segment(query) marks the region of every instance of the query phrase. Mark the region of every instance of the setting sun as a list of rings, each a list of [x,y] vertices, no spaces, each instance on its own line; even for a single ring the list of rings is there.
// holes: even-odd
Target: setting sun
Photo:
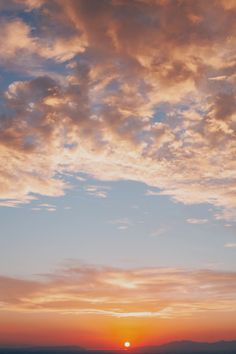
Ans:
[[[131,346],[130,342],[126,341],[125,343],[124,341],[124,346],[125,348],[129,348]]]

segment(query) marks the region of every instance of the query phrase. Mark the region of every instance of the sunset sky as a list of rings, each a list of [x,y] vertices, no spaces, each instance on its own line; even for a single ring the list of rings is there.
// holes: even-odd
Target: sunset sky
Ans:
[[[203,340],[236,339],[236,46],[236,0],[0,0],[0,306],[0,345],[79,345],[89,348],[120,348],[126,340],[134,346],[158,344],[181,339]]]

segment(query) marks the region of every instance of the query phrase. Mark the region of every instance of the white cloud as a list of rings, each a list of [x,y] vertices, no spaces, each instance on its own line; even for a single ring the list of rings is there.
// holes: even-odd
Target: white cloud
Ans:
[[[150,190],[148,189],[145,193],[146,196],[159,196],[160,195],[160,191],[156,191]]]
[[[97,198],[103,198],[101,199],[107,198],[108,194],[108,192],[110,188],[106,186],[92,185],[87,185],[89,186],[85,186],[84,189],[86,193]]]
[[[223,246],[226,248],[236,248],[236,243],[227,243]]]
[[[204,224],[208,223],[208,219],[191,218],[190,218],[189,217],[186,221],[188,222],[186,223],[193,224]]]
[[[133,224],[131,220],[127,218],[121,218],[119,219],[111,220],[110,223],[116,225],[119,230],[125,230],[129,228]]]

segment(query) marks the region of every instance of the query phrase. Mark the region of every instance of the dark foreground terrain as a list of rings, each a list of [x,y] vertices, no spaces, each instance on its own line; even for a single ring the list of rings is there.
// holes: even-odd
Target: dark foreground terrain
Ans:
[[[138,354],[236,354],[236,340],[234,341],[220,341],[213,343],[200,342],[186,341],[172,342],[167,344],[157,346],[143,347],[138,347],[127,350],[114,351],[106,350],[89,350],[76,346],[41,347],[0,347],[0,354],[119,354],[123,353]]]

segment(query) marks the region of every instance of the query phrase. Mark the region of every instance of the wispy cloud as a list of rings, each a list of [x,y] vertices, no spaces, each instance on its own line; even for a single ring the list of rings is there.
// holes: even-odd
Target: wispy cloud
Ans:
[[[119,230],[125,230],[129,228],[133,223],[132,222],[129,218],[121,218],[119,219],[111,220],[110,223],[116,225]]]
[[[89,185],[84,187],[85,192],[92,196],[99,198],[107,198],[108,192],[110,189],[110,187],[106,186],[93,185]]]
[[[52,211],[56,211],[56,206],[53,204],[46,203],[42,203],[40,204],[39,205],[40,209],[42,210],[46,210],[52,212]]]
[[[160,194],[160,192],[159,191],[155,191],[151,190],[148,189],[145,194],[147,196],[159,196]]]
[[[152,231],[150,234],[151,237],[158,237],[165,234],[167,231],[167,227],[163,226],[161,227],[160,227]]]
[[[227,243],[223,246],[226,248],[236,248],[236,243]]]
[[[192,224],[204,224],[208,223],[208,219],[194,218],[189,218],[185,221],[187,221],[187,223]]]
[[[82,264],[75,265],[61,270],[55,273],[44,275],[41,280],[27,280],[0,276],[0,283],[1,290],[0,297],[1,309],[9,311],[38,312],[56,312],[62,314],[91,314],[121,317],[155,317],[170,318],[182,316],[187,317],[197,312],[220,311],[236,311],[236,272],[205,270],[190,270],[167,268],[151,268],[123,269],[108,267],[99,267]]]

